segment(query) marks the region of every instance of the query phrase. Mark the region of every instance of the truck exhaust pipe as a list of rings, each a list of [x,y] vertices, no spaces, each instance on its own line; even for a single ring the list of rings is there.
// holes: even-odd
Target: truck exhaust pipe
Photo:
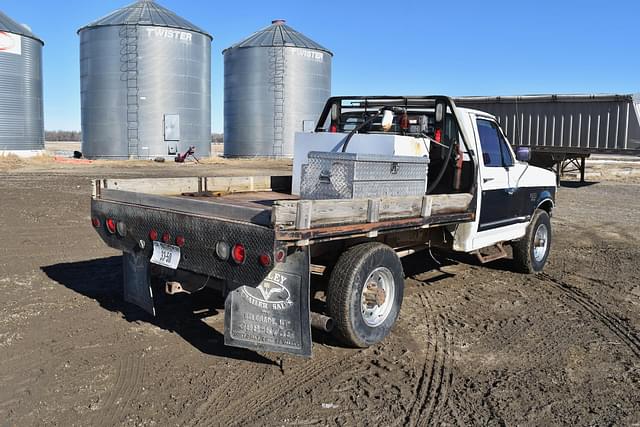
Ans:
[[[328,333],[332,331],[334,326],[334,322],[332,318],[318,313],[312,312],[310,314],[311,326],[314,328]]]

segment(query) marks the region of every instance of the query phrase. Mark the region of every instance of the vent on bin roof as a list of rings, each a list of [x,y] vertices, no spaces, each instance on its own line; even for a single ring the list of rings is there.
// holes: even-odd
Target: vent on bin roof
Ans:
[[[285,20],[280,19],[272,21],[272,25],[256,32],[242,41],[231,46],[227,49],[255,47],[275,47],[279,46],[294,47],[313,49],[323,51],[333,56],[332,52],[327,49],[296,30],[285,24]]]
[[[102,18],[87,25],[79,29],[78,32],[91,28],[109,26],[133,25],[156,26],[180,29],[200,33],[214,39],[210,34],[183,18],[168,9],[163,7],[151,0],[140,0],[115,11]]]
[[[38,41],[43,44],[45,43],[38,37],[30,31],[27,27],[16,22],[0,11],[0,31],[20,35],[31,38]]]

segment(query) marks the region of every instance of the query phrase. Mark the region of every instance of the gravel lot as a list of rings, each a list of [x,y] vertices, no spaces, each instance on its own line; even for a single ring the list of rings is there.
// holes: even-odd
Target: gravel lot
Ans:
[[[440,267],[425,253],[404,258],[407,287],[400,320],[390,339],[367,350],[344,349],[328,336],[314,333],[314,356],[310,360],[266,353],[262,354],[223,347],[223,301],[213,293],[160,297],[158,318],[152,318],[121,301],[121,258],[98,239],[89,222],[90,179],[99,177],[278,174],[288,172],[288,162],[222,161],[203,165],[95,163],[90,165],[55,164],[51,162],[16,163],[0,169],[0,302],[0,425],[463,425],[474,424],[489,425],[631,425],[640,423],[640,185],[632,180],[579,184],[571,182],[559,190],[552,253],[545,273],[528,277],[512,272],[507,259],[481,267],[472,257],[437,255]]]

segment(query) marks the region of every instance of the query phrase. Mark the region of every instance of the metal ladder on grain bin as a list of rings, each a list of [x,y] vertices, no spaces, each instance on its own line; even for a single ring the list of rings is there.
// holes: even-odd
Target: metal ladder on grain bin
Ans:
[[[274,117],[272,157],[281,157],[283,154],[283,141],[285,98],[284,90],[285,82],[285,56],[284,47],[271,47],[270,63],[272,74],[271,82],[273,86],[274,96]]]
[[[136,25],[125,25],[120,28],[119,32],[121,49],[121,73],[122,79],[126,84],[127,98],[126,102],[127,110],[126,114],[128,153],[130,159],[138,158],[139,130],[139,99],[138,76],[138,29]]]

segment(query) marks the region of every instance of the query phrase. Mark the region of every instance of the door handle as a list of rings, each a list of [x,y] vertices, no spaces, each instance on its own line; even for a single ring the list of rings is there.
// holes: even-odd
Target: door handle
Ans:
[[[483,183],[486,183],[490,181],[492,181],[496,178],[483,178]]]

